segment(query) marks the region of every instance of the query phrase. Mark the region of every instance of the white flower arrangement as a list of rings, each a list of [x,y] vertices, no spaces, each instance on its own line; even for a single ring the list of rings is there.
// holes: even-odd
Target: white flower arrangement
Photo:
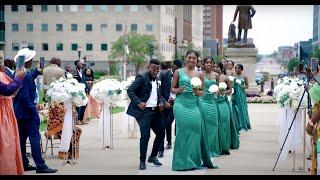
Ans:
[[[219,82],[219,90],[222,90],[223,91],[227,89],[227,84],[225,82],[221,82],[220,84]]]
[[[64,103],[73,102],[78,107],[87,105],[88,99],[85,92],[85,85],[82,83],[80,83],[75,79],[69,76],[66,80],[62,77],[59,79],[52,82],[49,87],[46,94],[47,97],[50,102]]]
[[[284,107],[297,108],[300,100],[304,91],[303,81],[298,79],[299,78],[291,78],[285,77],[283,78],[278,80],[274,92],[277,99],[277,103],[278,103],[280,107]],[[301,107],[306,107],[307,105],[307,96],[305,95],[301,103]]]
[[[236,83],[240,85],[242,84],[242,81],[239,79],[238,80],[237,78]]]
[[[218,86],[214,84],[215,85],[211,85],[208,90],[210,93],[215,93],[219,92],[219,87]]]
[[[112,103],[114,104],[120,97],[122,86],[122,85],[118,80],[114,79],[106,79],[97,83],[93,86],[91,91],[90,94],[92,97],[100,103]]]
[[[228,76],[229,80],[232,82],[236,79],[232,76]]]
[[[193,88],[196,89],[201,89],[202,85],[202,82],[200,78],[198,77],[193,77],[190,82]]]

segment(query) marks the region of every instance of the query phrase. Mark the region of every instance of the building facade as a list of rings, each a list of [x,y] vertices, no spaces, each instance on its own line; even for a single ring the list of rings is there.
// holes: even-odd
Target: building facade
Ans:
[[[37,53],[36,59],[44,58],[48,61],[52,57],[57,57],[61,58],[63,62],[72,62],[78,58],[78,50],[81,49],[81,57],[86,57],[87,61],[95,62],[95,69],[101,70],[105,70],[109,61],[116,61],[120,62],[124,59],[109,59],[109,53],[113,42],[123,35],[125,30],[145,34],[154,35],[157,42],[158,51],[162,54],[164,61],[171,61],[174,53],[174,45],[168,42],[168,35],[173,35],[174,31],[175,5],[4,5],[4,20],[6,25],[4,46],[3,47],[5,55],[13,57],[21,47],[22,42],[27,43],[30,49],[34,49]],[[1,34],[2,32],[0,28],[0,49],[1,47]],[[0,15],[0,23],[2,22]]]
[[[192,5],[192,42],[194,45],[196,50],[201,52],[203,48],[203,6],[201,5]]]
[[[313,20],[313,39],[312,43],[313,49],[317,48],[320,49],[320,5],[314,5]]]
[[[219,51],[216,53],[222,55],[223,53],[224,40],[223,39],[223,5],[204,5],[203,8],[203,33],[204,39],[213,40],[218,41]]]

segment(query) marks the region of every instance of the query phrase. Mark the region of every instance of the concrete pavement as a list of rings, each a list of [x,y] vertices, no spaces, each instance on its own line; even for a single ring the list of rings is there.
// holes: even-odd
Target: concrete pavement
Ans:
[[[114,148],[111,150],[103,150],[101,140],[98,131],[98,120],[93,120],[87,125],[81,125],[82,130],[83,130],[80,143],[80,158],[77,164],[73,165],[65,165],[62,160],[56,158],[57,148],[55,150],[53,158],[48,150],[46,162],[50,167],[60,170],[55,174],[73,174],[77,175],[98,174],[122,174],[126,175],[131,174],[135,175],[152,174],[208,174],[212,175],[217,174],[274,174],[302,175],[307,173],[305,172],[291,171],[293,156],[289,155],[288,159],[284,161],[279,161],[275,172],[271,171],[281,147],[278,142],[279,129],[276,125],[278,106],[275,104],[249,104],[249,111],[251,120],[252,130],[246,132],[242,132],[240,136],[240,149],[236,150],[231,150],[231,155],[211,159],[221,168],[217,169],[208,169],[204,168],[199,170],[172,172],[171,167],[173,150],[165,150],[165,157],[159,160],[163,163],[163,167],[155,167],[147,162],[147,170],[143,171],[138,171],[139,157],[139,138],[129,138],[126,132],[120,131],[126,126],[123,113],[114,114]],[[302,167],[302,151],[298,151],[296,157],[296,168]],[[154,137],[153,132],[149,142],[148,156],[150,154]],[[35,174],[35,171],[25,173],[28,174]],[[308,168],[311,161],[306,161]]]

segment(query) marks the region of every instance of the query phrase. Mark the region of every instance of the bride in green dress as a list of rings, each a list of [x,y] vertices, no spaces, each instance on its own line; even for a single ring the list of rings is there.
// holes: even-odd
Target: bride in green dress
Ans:
[[[173,153],[172,170],[188,170],[200,168],[203,166],[210,168],[215,168],[211,161],[210,152],[207,143],[206,125],[203,120],[201,112],[199,108],[199,96],[203,96],[203,91],[200,89],[193,90],[190,80],[194,77],[200,78],[202,82],[202,90],[204,87],[204,78],[202,74],[195,70],[196,63],[199,56],[197,52],[193,50],[187,52],[186,57],[186,66],[174,72],[171,92],[177,95],[173,108],[173,112],[176,120],[176,136]]]
[[[243,65],[242,64],[238,64],[235,66],[235,70],[236,72],[234,76],[235,77],[234,90],[234,102],[237,107],[238,112],[237,112],[239,120],[239,124],[240,128],[245,130],[246,131],[250,129],[251,129],[251,127],[248,112],[248,107],[246,98],[246,94],[245,89],[247,89],[249,87],[248,82],[248,77],[242,74],[243,69]]]
[[[205,84],[204,94],[200,99],[200,109],[202,113],[204,121],[205,121],[206,125],[206,130],[209,149],[212,157],[218,157],[220,154],[219,142],[218,133],[218,109],[216,100],[213,94],[209,92],[209,89],[211,85],[216,85],[219,77],[218,73],[213,72],[213,61],[214,60],[209,57],[204,59],[204,63],[205,71],[203,72],[204,76]]]

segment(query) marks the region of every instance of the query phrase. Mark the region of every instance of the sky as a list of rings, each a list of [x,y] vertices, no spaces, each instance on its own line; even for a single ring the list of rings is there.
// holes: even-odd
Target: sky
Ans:
[[[279,46],[294,46],[294,43],[301,41],[306,41],[312,39],[313,29],[313,5],[253,5],[256,11],[255,15],[252,19],[252,29],[248,29],[248,38],[253,38],[253,41],[258,51],[259,54],[270,54],[274,51],[277,51]],[[236,5],[223,5],[223,37],[226,38],[228,37],[228,29],[230,24],[233,19],[235,8],[236,10]],[[236,19],[235,26],[239,25],[238,24]],[[236,29],[236,33],[238,34],[238,29]],[[243,38],[243,31],[242,36]]]

